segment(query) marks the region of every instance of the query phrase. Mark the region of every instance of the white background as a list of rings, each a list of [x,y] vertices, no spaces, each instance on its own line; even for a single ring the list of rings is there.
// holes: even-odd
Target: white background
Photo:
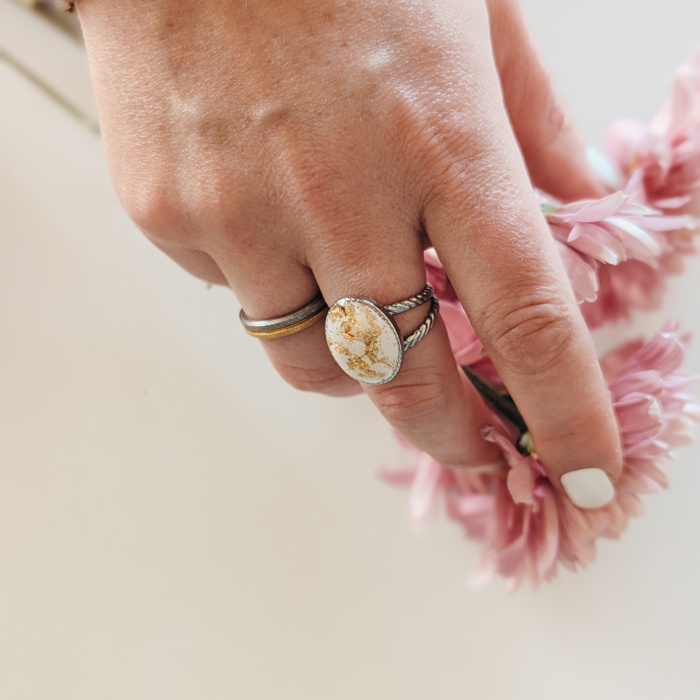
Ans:
[[[0,59],[0,697],[4,700],[312,700],[464,698],[479,700],[689,700],[700,697],[700,614],[699,449],[693,446],[680,452],[669,492],[647,499],[647,515],[633,523],[621,541],[602,543],[596,563],[576,575],[564,573],[550,586],[509,595],[501,581],[478,593],[467,586],[479,549],[445,521],[416,532],[408,521],[405,494],[376,481],[374,467],[399,455],[389,431],[363,398],[342,401],[295,393],[272,373],[257,342],[247,337],[237,322],[238,305],[231,294],[188,277],[145,241],[120,210],[106,176],[99,138],[4,61]],[[567,102],[588,138],[600,144],[604,126],[616,116],[648,117],[660,101],[675,66],[700,38],[700,2],[526,0],[527,16]],[[85,60],[80,46],[8,0],[0,0],[0,46],[81,108],[93,114]],[[684,278],[675,280],[665,310],[617,333],[618,340],[640,329],[652,332],[671,314],[700,336],[696,277],[700,268],[694,260]],[[700,372],[700,351],[696,344],[688,355],[688,371]]]

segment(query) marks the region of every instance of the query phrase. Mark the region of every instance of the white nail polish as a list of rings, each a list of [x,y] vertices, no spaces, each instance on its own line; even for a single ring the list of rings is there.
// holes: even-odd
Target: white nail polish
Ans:
[[[614,486],[605,472],[598,468],[587,468],[566,473],[561,478],[562,485],[566,493],[573,503],[580,508],[589,509],[599,508],[608,504],[614,497],[615,493]]]

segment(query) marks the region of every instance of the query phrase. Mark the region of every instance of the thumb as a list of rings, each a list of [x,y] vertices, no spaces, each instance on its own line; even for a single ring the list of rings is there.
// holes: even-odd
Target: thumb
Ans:
[[[564,201],[589,197],[599,197],[607,194],[588,163],[585,143],[554,89],[552,80],[528,31],[519,3],[515,0],[489,0],[490,27],[495,60],[501,82],[506,109],[533,183],[537,187]]]

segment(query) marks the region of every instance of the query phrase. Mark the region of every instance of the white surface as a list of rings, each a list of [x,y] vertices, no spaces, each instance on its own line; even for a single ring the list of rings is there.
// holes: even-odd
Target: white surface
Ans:
[[[257,344],[239,327],[234,297],[186,276],[142,238],[120,210],[105,174],[99,139],[0,62],[0,698],[10,700],[231,700],[305,700],[467,698],[478,700],[691,700],[700,696],[700,607],[697,593],[700,565],[697,498],[700,491],[699,448],[681,450],[669,492],[647,499],[647,516],[633,523],[621,542],[603,542],[597,562],[578,575],[564,574],[550,587],[508,595],[500,583],[475,594],[466,585],[479,551],[443,522],[415,537],[407,520],[406,495],[376,482],[373,467],[397,453],[388,430],[362,399],[339,401],[295,393],[274,376]],[[568,102],[588,135],[598,142],[605,122],[618,115],[645,116],[654,108],[676,63],[700,36],[700,4],[669,0],[664,3],[527,1],[526,9]],[[650,331],[673,313],[700,335],[697,295],[697,260],[686,277],[676,281],[666,309],[648,322]],[[19,29],[6,0],[0,0],[0,41]],[[38,55],[47,49],[32,30],[20,42]],[[353,452],[337,453],[338,430],[353,444]],[[688,369],[700,372],[698,345],[688,357]]]
[[[67,102],[85,114],[88,119],[96,121],[97,116],[92,87],[88,78],[88,67],[82,44],[65,32],[58,30],[56,26],[46,19],[40,18],[10,0],[0,0],[0,49],[10,55],[38,78],[60,93]]]

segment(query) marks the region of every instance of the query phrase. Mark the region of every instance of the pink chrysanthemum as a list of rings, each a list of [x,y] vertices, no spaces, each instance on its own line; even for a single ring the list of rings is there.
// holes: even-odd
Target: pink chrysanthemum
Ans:
[[[626,191],[614,193],[599,200],[584,200],[564,205],[543,202],[542,206],[577,298],[582,304],[582,312],[589,327],[597,327],[606,321],[627,315],[631,308],[651,309],[659,305],[666,277],[671,272],[669,240],[682,232],[693,231],[697,225],[696,217],[686,214],[670,215],[634,201],[630,193]]]
[[[679,226],[656,231],[656,240],[660,247],[654,271],[638,259],[632,259],[616,267],[603,267],[598,272],[599,290],[594,303],[583,308],[583,312],[590,326],[596,326],[607,320],[627,316],[631,308],[648,309],[658,306],[667,276],[683,271],[683,257],[695,251],[693,235],[697,230],[700,213],[700,47],[679,67],[669,98],[649,124],[628,120],[616,121],[606,133],[606,149],[627,184],[626,191],[632,200],[652,207],[664,215],[683,217]]]
[[[666,473],[671,448],[691,442],[691,428],[700,421],[700,408],[688,391],[692,378],[677,371],[683,356],[683,347],[674,325],[669,324],[648,343],[629,343],[608,354],[601,362],[608,383],[620,431],[624,463],[615,498],[608,506],[595,510],[581,510],[552,485],[535,456],[526,456],[515,448],[518,430],[494,411],[492,424],[484,427],[483,436],[500,447],[505,461],[500,471],[451,470],[422,453],[416,469],[385,468],[381,476],[392,483],[411,484],[411,516],[421,520],[443,503],[449,517],[461,524],[467,536],[483,541],[483,553],[475,582],[485,583],[495,575],[504,576],[516,588],[526,577],[536,583],[555,577],[559,563],[573,570],[590,562],[595,557],[595,542],[598,537],[617,538],[625,528],[629,518],[642,513],[640,495],[659,491],[668,485]]]
[[[670,95],[654,118],[647,124],[631,120],[620,120],[612,124],[606,135],[606,150],[624,177],[632,180],[632,189],[639,201],[646,202],[658,209],[677,211],[693,204],[693,213],[700,213],[698,209],[700,194],[700,46],[691,54],[677,71]]]

